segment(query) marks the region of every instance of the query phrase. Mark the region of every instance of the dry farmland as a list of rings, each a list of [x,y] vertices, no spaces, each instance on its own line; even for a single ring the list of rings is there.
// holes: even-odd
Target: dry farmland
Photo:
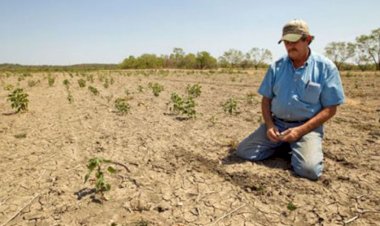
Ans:
[[[380,73],[347,72],[342,74],[347,101],[339,108],[336,116],[325,125],[324,151],[325,155],[325,168],[323,177],[317,183],[297,177],[290,170],[290,162],[285,149],[273,158],[257,163],[242,161],[230,154],[239,142],[261,123],[260,98],[256,92],[263,76],[264,71],[210,71],[206,72],[157,70],[153,71],[121,71],[19,73],[0,72],[0,225],[139,225],[187,226],[192,225],[229,225],[234,226],[269,225],[377,225],[380,221],[380,84]],[[128,167],[129,173],[123,166],[103,163],[105,180],[112,188],[103,195],[91,193],[95,181],[94,173],[85,184],[88,160],[95,157],[116,161]],[[200,96],[194,97],[196,118],[173,111],[172,93],[176,92],[181,98],[187,96],[187,87],[199,84],[201,92]],[[7,98],[9,93],[16,87],[24,88],[29,100],[28,111],[15,114]],[[119,109],[114,106],[117,98],[122,98],[128,104]],[[153,92],[154,83],[162,86],[163,90],[155,96]],[[107,165],[113,165],[116,170],[113,174],[106,172]],[[85,84],[82,88],[77,81],[81,79]]]

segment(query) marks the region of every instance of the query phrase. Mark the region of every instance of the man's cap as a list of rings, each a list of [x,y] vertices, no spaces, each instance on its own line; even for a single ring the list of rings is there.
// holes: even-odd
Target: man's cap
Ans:
[[[282,38],[279,40],[278,44],[282,43],[280,42],[282,41],[297,42],[298,40],[304,36],[308,36],[310,35],[309,28],[306,22],[300,19],[295,19],[290,21],[283,27],[282,34]]]

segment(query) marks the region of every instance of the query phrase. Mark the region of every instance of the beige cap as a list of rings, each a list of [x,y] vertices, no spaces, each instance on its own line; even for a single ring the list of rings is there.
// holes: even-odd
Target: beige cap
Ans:
[[[295,19],[290,21],[283,27],[282,34],[282,38],[278,42],[280,45],[281,41],[297,42],[301,37],[306,35],[310,35],[309,28],[306,22],[300,19]]]

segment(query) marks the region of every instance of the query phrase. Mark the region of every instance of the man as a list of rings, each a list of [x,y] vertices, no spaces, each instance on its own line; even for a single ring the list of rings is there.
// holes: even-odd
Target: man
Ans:
[[[338,106],[344,102],[344,95],[339,73],[335,65],[325,57],[311,51],[309,47],[314,38],[309,31],[308,25],[302,20],[297,19],[289,22],[283,27],[282,37],[279,43],[283,41],[288,55],[281,58],[270,66],[258,91],[262,96],[262,115],[265,123],[240,143],[235,154],[241,158],[254,161],[266,159],[274,153],[273,149],[285,143],[289,143],[292,151],[291,162],[294,172],[298,175],[315,181],[321,176],[323,168],[323,154],[322,150],[323,124],[335,115]]]

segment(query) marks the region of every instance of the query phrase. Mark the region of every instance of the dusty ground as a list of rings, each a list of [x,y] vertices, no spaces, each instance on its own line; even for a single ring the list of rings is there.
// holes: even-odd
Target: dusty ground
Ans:
[[[283,154],[259,163],[241,161],[229,155],[229,150],[258,126],[261,121],[259,101],[260,97],[256,94],[248,102],[247,95],[256,92],[264,72],[232,73],[151,72],[99,72],[88,73],[51,73],[52,77],[56,78],[53,86],[48,86],[47,73],[40,73],[25,77],[8,73],[0,73],[0,225],[221,225],[378,225],[380,221],[380,99],[379,94],[380,74],[351,72],[342,76],[347,97],[347,103],[340,107],[337,116],[326,124],[324,145],[325,169],[323,177],[317,183],[294,176],[290,168],[289,159]],[[106,180],[113,186],[106,194],[108,200],[98,204],[88,195],[79,200],[75,193],[85,188],[94,188],[93,181],[84,183],[87,161],[93,157],[101,157],[126,164],[130,172],[119,166],[117,174],[106,174]],[[198,118],[186,120],[177,117],[171,113],[167,104],[173,91],[185,95],[187,85],[197,84],[201,84],[201,96],[195,99]],[[29,111],[21,114],[8,114],[14,111],[6,100],[11,86],[23,88],[29,95]],[[114,99],[126,96],[126,88],[129,94],[130,113],[123,116],[115,112]],[[231,97],[237,98],[238,114],[232,115],[225,113],[221,105]],[[86,88],[79,88],[77,80],[81,78],[91,80],[91,74],[94,81],[87,81],[87,86],[94,86],[101,92],[97,97]],[[165,90],[156,98],[148,86],[149,82],[162,84]],[[63,84],[64,78],[70,81],[69,90]],[[108,88],[104,87],[105,80],[114,81]],[[69,92],[74,100],[71,104],[67,99]]]

